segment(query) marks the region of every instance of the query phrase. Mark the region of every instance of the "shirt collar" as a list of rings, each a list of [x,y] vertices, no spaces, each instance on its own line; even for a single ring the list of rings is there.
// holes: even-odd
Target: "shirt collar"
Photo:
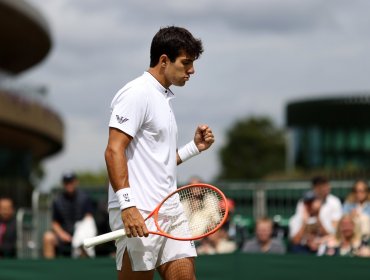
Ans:
[[[143,75],[144,75],[153,86],[167,98],[172,98],[174,97],[174,93],[169,89],[162,86],[149,72],[145,71]]]

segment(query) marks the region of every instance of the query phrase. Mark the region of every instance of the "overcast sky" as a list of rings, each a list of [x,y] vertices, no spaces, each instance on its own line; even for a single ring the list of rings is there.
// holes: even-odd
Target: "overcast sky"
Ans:
[[[268,115],[281,127],[285,126],[284,111],[287,102],[311,97],[351,95],[370,91],[370,16],[370,0],[192,0],[184,1],[164,0],[160,1],[144,0],[52,0],[28,0],[43,13],[49,23],[53,41],[53,48],[48,56],[42,63],[22,75],[22,80],[46,85],[49,89],[48,103],[63,116],[66,129],[64,151],[44,162],[48,175],[43,183],[43,188],[58,183],[62,171],[67,169],[82,170],[98,170],[105,167],[103,155],[106,144],[111,100],[118,89],[126,83],[140,75],[148,68],[150,41],[161,26],[176,25],[186,27],[197,37],[202,39],[205,51],[195,65],[196,73],[184,88],[172,88],[176,95],[174,104],[179,130],[179,145],[185,144],[192,138],[196,125],[207,122],[213,129],[216,137],[216,143],[211,149],[179,167],[178,178],[183,182],[193,175],[199,175],[209,182],[217,176],[219,168],[218,150],[225,142],[225,134],[236,120],[250,116]]]

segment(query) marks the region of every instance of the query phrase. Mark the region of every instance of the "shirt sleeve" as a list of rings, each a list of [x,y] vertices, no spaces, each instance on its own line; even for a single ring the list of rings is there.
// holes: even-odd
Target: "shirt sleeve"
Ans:
[[[133,137],[134,137],[140,128],[143,124],[145,119],[146,109],[146,99],[144,94],[139,91],[134,91],[131,87],[118,93],[112,102],[111,109],[111,115],[110,119],[109,126],[110,127],[116,128],[124,132]]]
[[[342,216],[342,207],[341,203],[339,199],[337,199],[333,201],[332,218],[333,221],[339,221]]]
[[[302,220],[299,213],[296,213],[295,215],[290,218],[289,223],[289,237],[292,238],[298,233],[303,224]]]
[[[58,209],[56,200],[54,200],[52,206],[52,220],[55,222],[61,223],[61,222],[62,219],[59,211],[59,207]]]

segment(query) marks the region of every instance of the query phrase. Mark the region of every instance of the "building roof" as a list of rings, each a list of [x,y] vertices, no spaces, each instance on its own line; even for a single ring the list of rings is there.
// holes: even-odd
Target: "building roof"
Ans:
[[[329,97],[303,100],[301,101],[296,101],[288,103],[286,111],[286,123],[288,127],[297,126],[322,126],[339,127],[348,126],[352,127],[357,126],[365,126],[370,127],[370,93],[367,95],[363,94],[358,96],[338,97]]]
[[[45,19],[40,13],[29,4],[22,0],[0,0],[0,69],[16,74],[33,66],[45,58],[49,51],[52,44],[49,29]]]

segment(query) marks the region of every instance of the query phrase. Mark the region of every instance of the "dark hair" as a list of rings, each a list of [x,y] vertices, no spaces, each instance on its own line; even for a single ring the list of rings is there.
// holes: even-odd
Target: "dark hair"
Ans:
[[[150,51],[150,67],[153,67],[158,64],[160,56],[164,54],[168,56],[171,62],[174,62],[179,55],[182,50],[188,55],[193,56],[196,60],[202,54],[203,50],[202,43],[200,39],[196,39],[189,31],[184,28],[172,26],[162,28],[157,32],[152,41]]]
[[[356,187],[359,183],[363,183],[365,186],[366,191],[369,192],[369,186],[367,180],[363,179],[357,179],[352,186],[351,192],[352,190],[352,192],[356,192]]]
[[[316,176],[312,178],[311,183],[312,181],[312,186],[314,187],[318,185],[327,184],[329,181],[326,177],[322,176]]]
[[[346,198],[346,200],[345,201],[353,203],[356,202],[355,194],[356,192],[356,187],[359,183],[363,183],[365,185],[365,189],[368,195],[367,196],[366,201],[370,201],[370,190],[369,185],[367,181],[368,180],[362,179],[357,179],[352,186],[351,191]]]

